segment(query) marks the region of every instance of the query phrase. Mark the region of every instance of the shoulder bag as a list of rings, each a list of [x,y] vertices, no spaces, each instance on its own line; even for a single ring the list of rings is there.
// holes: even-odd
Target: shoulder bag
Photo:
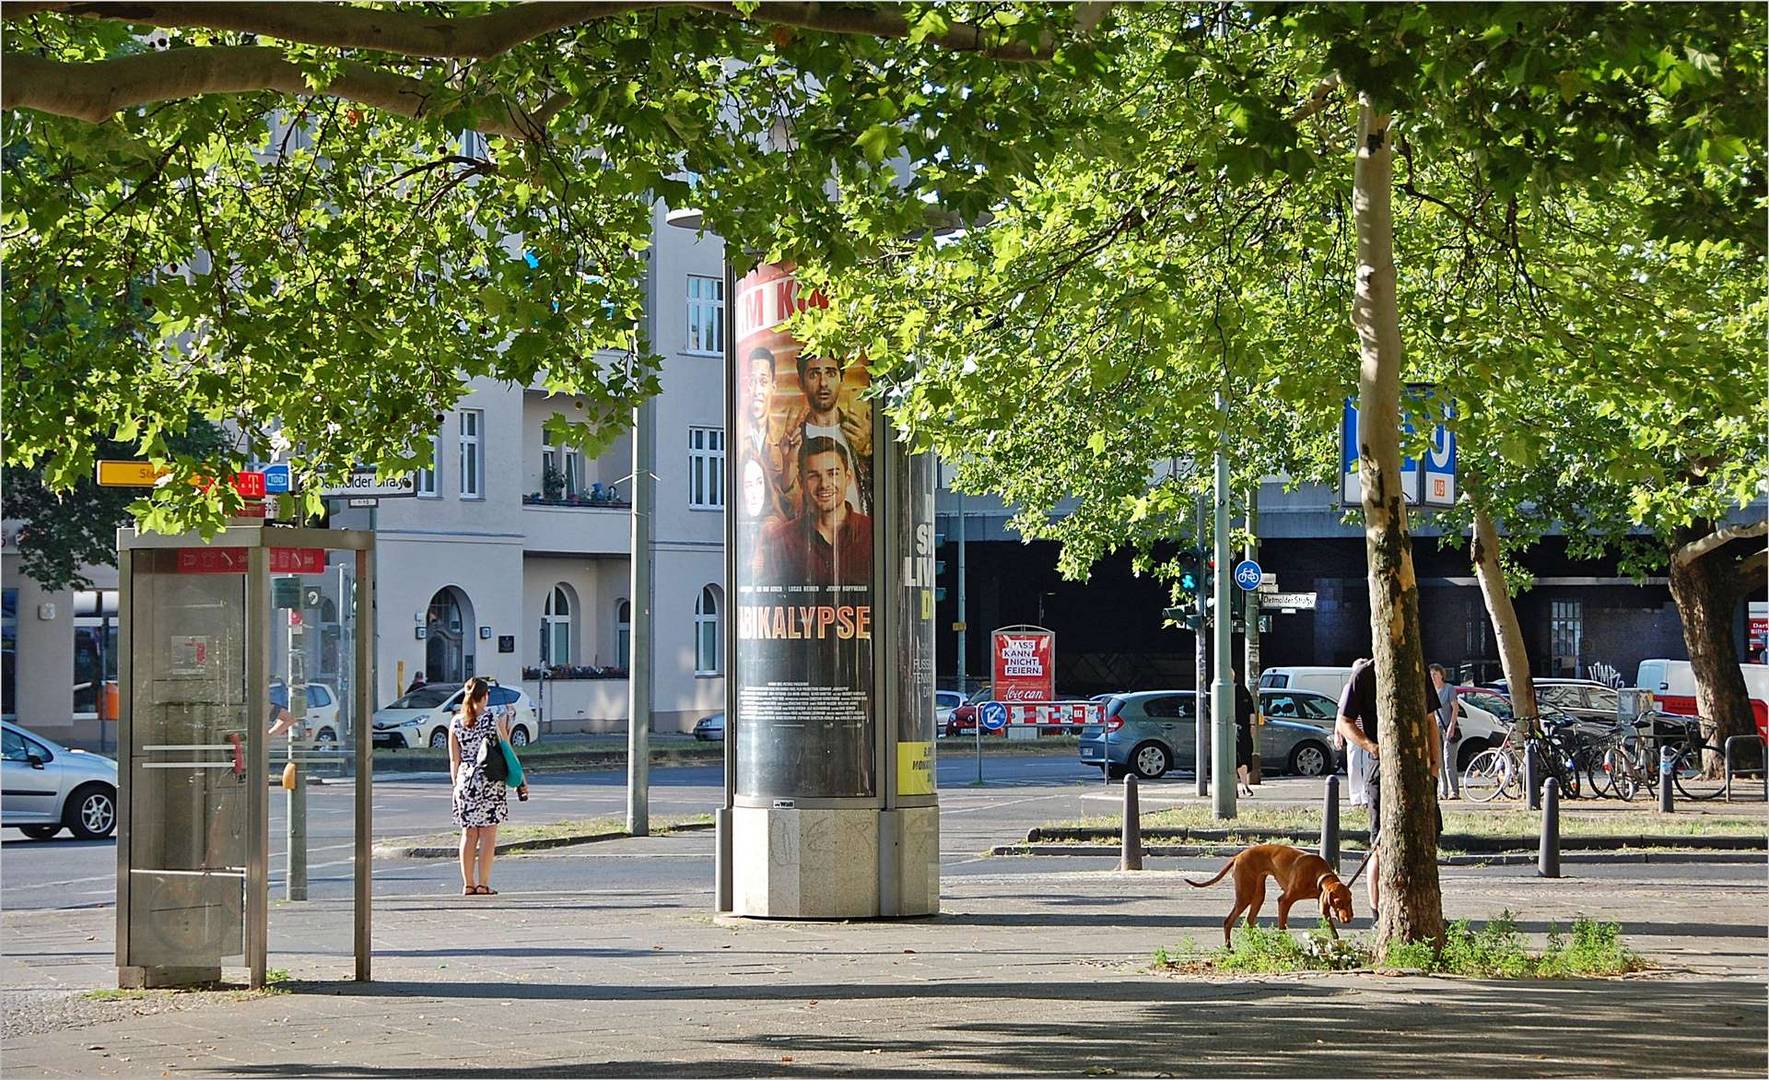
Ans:
[[[495,726],[486,735],[479,747],[476,759],[476,767],[487,781],[498,783],[508,782],[509,773],[508,760],[505,755]]]

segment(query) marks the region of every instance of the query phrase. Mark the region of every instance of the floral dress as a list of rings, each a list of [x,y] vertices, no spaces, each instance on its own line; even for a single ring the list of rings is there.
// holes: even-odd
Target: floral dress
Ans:
[[[502,823],[509,815],[506,783],[487,779],[477,765],[479,750],[486,737],[496,731],[496,715],[488,708],[481,715],[478,722],[470,728],[463,723],[464,709],[457,713],[451,725],[461,749],[461,762],[453,792],[453,821],[461,828],[493,826]]]

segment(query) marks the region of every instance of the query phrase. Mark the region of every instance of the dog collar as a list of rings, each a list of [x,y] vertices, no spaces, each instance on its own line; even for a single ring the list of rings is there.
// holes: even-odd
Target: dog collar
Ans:
[[[1324,884],[1329,878],[1337,879],[1337,874],[1332,871],[1328,871],[1319,876],[1316,883],[1317,892],[1321,891]]]

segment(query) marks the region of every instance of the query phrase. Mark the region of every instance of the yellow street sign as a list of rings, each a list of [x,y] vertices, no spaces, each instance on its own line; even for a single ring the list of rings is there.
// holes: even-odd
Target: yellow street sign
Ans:
[[[128,460],[101,460],[97,462],[96,479],[99,486],[116,487],[154,487],[160,477],[169,473],[168,469],[155,466],[147,460],[132,459]]]

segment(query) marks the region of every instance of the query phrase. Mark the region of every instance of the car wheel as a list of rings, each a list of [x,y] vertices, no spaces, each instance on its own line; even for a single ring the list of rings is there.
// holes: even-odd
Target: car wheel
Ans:
[[[25,836],[35,840],[49,840],[56,836],[62,829],[62,825],[27,825],[20,828]]]
[[[116,810],[115,791],[107,786],[95,784],[77,788],[64,807],[64,822],[77,840],[99,839],[110,835],[116,826]]]
[[[1324,775],[1328,770],[1331,757],[1327,746],[1314,742],[1305,742],[1296,746],[1289,755],[1288,769],[1292,774],[1311,778]]]
[[[511,744],[515,747],[524,747],[528,745],[530,741],[530,737],[527,728],[521,725],[517,725],[511,729],[510,738]]]
[[[446,727],[441,727],[432,732],[429,738],[429,746],[433,749],[446,749],[448,745],[448,731]]]
[[[326,750],[336,749],[337,735],[331,727],[323,727],[316,733],[315,740],[319,749]]]
[[[1489,747],[1483,739],[1464,739],[1457,749],[1457,767],[1459,772],[1466,772],[1474,758]]]
[[[1153,779],[1160,777],[1171,767],[1171,757],[1166,748],[1159,743],[1149,742],[1138,746],[1131,755],[1131,766],[1140,778]]]

